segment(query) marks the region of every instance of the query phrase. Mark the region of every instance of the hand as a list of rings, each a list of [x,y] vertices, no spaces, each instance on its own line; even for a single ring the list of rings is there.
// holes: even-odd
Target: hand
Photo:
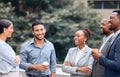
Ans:
[[[16,55],[15,59],[15,63],[18,64],[20,63],[20,56],[18,55]]]
[[[56,77],[56,73],[54,72],[53,71],[50,75],[50,77]]]
[[[65,61],[64,64],[68,66],[72,66],[72,65],[69,61]]]
[[[98,60],[101,55],[101,54],[97,48],[93,49],[92,50],[92,55],[95,60]]]
[[[36,64],[35,66],[36,70],[43,71],[49,70],[48,69],[48,65],[40,64]]]
[[[82,66],[84,67],[79,67],[75,70],[78,72],[82,72],[88,75],[91,73],[91,69],[87,66]]]

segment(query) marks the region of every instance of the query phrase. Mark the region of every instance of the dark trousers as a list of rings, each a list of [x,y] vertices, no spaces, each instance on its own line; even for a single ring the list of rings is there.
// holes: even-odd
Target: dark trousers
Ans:
[[[48,75],[42,76],[38,75],[38,76],[37,75],[33,75],[27,74],[28,77],[47,77],[51,77]]]

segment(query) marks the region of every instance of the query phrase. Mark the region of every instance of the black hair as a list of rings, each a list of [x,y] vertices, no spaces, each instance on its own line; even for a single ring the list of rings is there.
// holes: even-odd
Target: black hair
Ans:
[[[32,24],[32,31],[34,28],[33,27],[37,25],[43,25],[44,27],[44,24],[42,22],[38,21],[34,21]]]
[[[3,33],[4,28],[7,28],[13,23],[9,20],[5,19],[1,19],[0,22],[0,34]]]
[[[115,11],[120,18],[120,10],[113,10],[114,13]]]
[[[93,33],[89,30],[91,29],[85,28],[83,31],[84,34],[87,39],[88,40],[92,34]]]

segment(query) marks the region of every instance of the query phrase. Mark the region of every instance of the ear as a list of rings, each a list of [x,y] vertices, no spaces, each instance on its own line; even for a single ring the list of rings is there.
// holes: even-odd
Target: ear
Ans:
[[[44,28],[45,33],[46,33],[46,29]]]
[[[86,41],[84,42],[87,42],[87,38],[83,39]]]
[[[32,29],[32,33],[34,36],[34,31]]]
[[[120,16],[119,18],[119,22],[120,22]],[[120,23],[119,23],[119,24],[120,24]]]
[[[3,32],[6,32],[7,28],[5,28],[4,27]]]

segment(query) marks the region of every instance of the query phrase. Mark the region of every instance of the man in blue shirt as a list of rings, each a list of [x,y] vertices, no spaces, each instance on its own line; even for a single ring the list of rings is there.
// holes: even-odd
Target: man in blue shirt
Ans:
[[[20,54],[21,60],[20,67],[25,70],[26,70],[26,73],[28,77],[55,77],[56,67],[56,56],[54,47],[52,43],[46,39],[44,38],[46,31],[45,27],[44,27],[43,23],[42,23],[38,21],[37,21],[33,23],[32,26],[32,33],[34,36],[34,38],[24,43],[21,47]]]

